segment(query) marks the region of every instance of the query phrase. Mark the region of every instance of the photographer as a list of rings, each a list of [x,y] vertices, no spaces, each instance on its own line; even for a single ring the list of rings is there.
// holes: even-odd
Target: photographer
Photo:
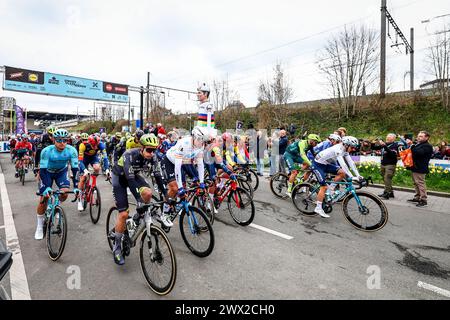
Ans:
[[[397,142],[395,142],[396,134],[391,133],[386,136],[386,143],[381,139],[378,140],[378,143],[373,146],[373,150],[381,150],[381,175],[383,179],[385,186],[384,192],[379,196],[384,199],[394,198],[394,194],[392,186],[392,181],[396,171],[396,165],[398,160],[399,150],[399,146]]]

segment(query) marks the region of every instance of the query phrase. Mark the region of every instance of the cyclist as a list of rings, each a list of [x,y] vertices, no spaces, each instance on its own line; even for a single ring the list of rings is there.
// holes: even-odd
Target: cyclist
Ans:
[[[48,146],[49,146],[53,145],[54,141],[53,140],[53,135],[54,133],[58,128],[54,126],[50,126],[46,128],[46,133],[42,134],[39,141],[38,141],[36,150],[35,159],[35,174],[40,171],[39,170],[40,155],[42,151],[42,150]]]
[[[141,147],[127,150],[114,165],[112,171],[112,177],[113,193],[115,201],[119,214],[115,227],[115,238],[113,250],[113,256],[115,264],[123,265],[125,261],[122,253],[121,240],[126,227],[126,220],[128,217],[128,205],[127,188],[129,188],[138,203],[149,203],[152,198],[152,190],[144,178],[140,174],[144,167],[154,168],[157,164],[157,160],[155,152],[159,144],[158,138],[153,134],[144,134],[139,140]],[[154,171],[156,180],[162,191],[163,185],[161,176],[155,169]],[[163,215],[160,220],[168,227],[173,225],[171,221]]]
[[[81,139],[77,142],[75,147],[77,151],[78,152],[79,152],[79,148],[82,142],[83,143],[87,143],[87,141],[89,137],[90,136],[86,133],[81,133],[80,137]]]
[[[22,140],[16,143],[15,147],[16,153],[16,157],[17,157],[15,166],[16,172],[15,171],[15,176],[17,179],[19,175],[18,171],[19,165],[21,160],[23,160],[22,166],[25,168],[25,173],[29,172],[26,168],[29,162],[29,158],[32,154],[33,150],[33,146],[32,145],[28,140],[29,139],[28,135],[24,133],[22,136]]]
[[[175,145],[176,145],[178,139],[178,135],[175,131],[171,131],[167,134],[167,138],[161,143],[156,152],[156,154],[159,160],[161,160],[168,150]]]
[[[41,153],[39,174],[40,178],[39,188],[39,192],[41,195],[37,208],[37,226],[34,239],[39,240],[43,239],[43,229],[44,215],[47,205],[49,193],[52,189],[53,182],[54,180],[61,191],[67,191],[70,187],[70,182],[68,179],[68,162],[70,162],[73,179],[72,179],[75,190],[73,191],[78,192],[76,188],[77,183],[78,161],[77,152],[74,147],[67,145],[68,132],[64,129],[58,129],[53,134],[55,140],[54,144],[43,149]],[[60,196],[60,201],[62,202],[66,200],[68,195],[64,194]]]
[[[197,97],[199,102],[200,102],[198,114],[198,119],[197,126],[202,127],[215,128],[214,113],[214,109],[213,105],[209,102],[210,88],[204,82],[197,90]]]
[[[16,140],[16,136],[14,135],[12,135],[10,140],[9,141],[9,146],[12,159],[14,160],[16,155],[15,146],[18,141]]]
[[[311,162],[307,155],[308,151],[312,151],[316,145],[322,141],[319,136],[315,134],[309,134],[305,140],[301,140],[294,142],[288,146],[283,156],[285,160],[288,167],[290,173],[288,183],[288,188],[286,194],[290,197],[292,190],[292,186],[295,179],[298,173],[298,171],[295,167],[296,162],[297,163],[302,165],[302,169],[305,170],[311,166]]]
[[[199,180],[200,184],[200,188],[205,189],[204,178],[204,164],[203,160],[204,150],[204,145],[211,140],[211,134],[208,128],[196,126],[191,132],[191,136],[187,136],[177,141],[177,144],[168,150],[166,154],[161,161],[161,169],[168,185],[167,197],[172,198],[176,196],[181,198],[185,196],[186,192],[183,186],[182,177],[182,164],[191,164],[193,160],[197,162],[198,173],[196,169],[194,180]],[[169,213],[170,208],[166,203],[163,209],[164,213]]]
[[[144,134],[144,130],[137,129],[133,136],[129,135],[130,136],[126,135],[126,140],[121,140],[114,150],[113,159],[114,164],[118,161],[125,151],[131,149],[136,148],[140,148],[143,146],[139,143],[141,138]],[[128,131],[127,134],[129,134]]]
[[[119,144],[122,137],[122,136],[121,132],[116,132],[114,136],[112,136],[109,143],[107,147],[107,152],[108,156],[112,157],[115,147]]]
[[[323,211],[322,203],[325,196],[325,192],[329,189],[330,194],[334,194],[334,190],[337,184],[333,183],[327,187],[325,179],[327,173],[336,175],[334,182],[342,181],[347,176],[352,178],[355,180],[360,181],[365,180],[359,173],[352,159],[349,154],[358,149],[359,141],[355,137],[349,136],[343,136],[342,142],[320,152],[313,161],[312,169],[318,180],[321,186],[320,190],[317,196],[317,205],[314,211],[324,218],[329,218],[330,216]],[[350,170],[347,164],[347,162],[350,167],[354,174]]]
[[[109,163],[108,158],[106,155],[106,148],[104,144],[100,140],[98,136],[94,135],[90,135],[87,141],[80,144],[78,153],[79,155],[78,159],[79,161],[80,172],[84,173],[80,178],[78,186],[79,190],[83,190],[86,177],[89,173],[88,168],[90,164],[93,167],[95,174],[99,174],[100,170],[99,158],[98,157],[98,152],[102,152],[103,156],[103,164],[106,170],[106,175],[109,176]],[[78,206],[78,211],[83,211],[84,209],[81,197],[79,197]]]
[[[320,143],[311,150],[308,151],[307,155],[310,160],[314,160],[315,155],[316,155],[320,152],[333,146],[341,142],[342,138],[338,135],[334,133],[329,135],[328,139]]]

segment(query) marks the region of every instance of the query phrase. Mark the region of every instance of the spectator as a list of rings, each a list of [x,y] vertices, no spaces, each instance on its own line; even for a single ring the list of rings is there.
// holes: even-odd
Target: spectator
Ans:
[[[360,154],[364,156],[369,155],[371,155],[372,151],[372,145],[370,141],[365,139],[362,143],[360,149]]]
[[[285,152],[288,145],[288,141],[287,134],[286,130],[282,129],[279,134],[280,135],[279,144],[279,156],[280,154],[279,163],[279,171],[285,173],[286,171],[286,164],[283,155]]]
[[[394,198],[394,194],[392,186],[392,181],[396,171],[396,167],[398,159],[399,147],[397,142],[395,142],[396,138],[396,134],[391,133],[386,136],[386,142],[379,140],[379,144],[373,148],[376,150],[381,150],[381,175],[383,179],[385,185],[384,192],[379,196],[384,199]]]
[[[158,134],[166,135],[166,132],[164,128],[161,123],[157,123],[157,132],[156,136],[160,135]]]
[[[433,149],[432,145],[428,142],[430,135],[427,131],[421,131],[417,137],[417,143],[411,145],[411,149],[413,161],[413,167],[411,168],[413,181],[414,183],[416,193],[413,199],[407,201],[416,204],[417,207],[427,207],[427,198],[426,185],[425,178],[427,173],[429,173],[429,163],[433,153]]]
[[[256,159],[257,167],[257,173],[259,176],[263,176],[264,164],[264,152],[266,148],[267,144],[267,140],[265,136],[261,130],[258,130],[257,133],[256,145],[254,150],[255,152],[254,154]]]
[[[342,135],[340,136],[343,137],[347,135],[347,129],[345,127],[341,127],[337,129],[339,130],[337,131],[340,131]]]
[[[277,131],[274,131],[271,137],[268,141],[268,148],[270,159],[270,172],[269,176],[272,177],[278,171],[280,158],[279,147],[279,145],[280,137],[278,129]]]

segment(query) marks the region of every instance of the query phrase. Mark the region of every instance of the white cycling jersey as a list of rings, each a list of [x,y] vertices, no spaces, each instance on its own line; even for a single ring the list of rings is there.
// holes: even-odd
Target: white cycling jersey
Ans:
[[[192,137],[188,136],[177,141],[176,145],[172,147],[167,151],[166,156],[175,166],[175,173],[178,186],[179,188],[183,187],[181,173],[181,168],[182,164],[192,164],[192,160],[196,159],[199,176],[200,183],[203,183],[204,179],[204,163],[203,161],[204,147],[198,148],[194,146]]]
[[[325,165],[338,163],[339,166],[343,169],[347,176],[354,178],[360,177],[360,175],[353,160],[348,153],[345,148],[343,144],[340,143],[333,146],[322,151],[317,154],[315,158],[315,162]],[[354,176],[348,167],[347,162],[353,172],[356,174]]]
[[[215,124],[214,113],[214,108],[212,104],[208,101],[204,102],[199,105],[198,117],[198,121],[197,125],[201,127],[215,128]]]

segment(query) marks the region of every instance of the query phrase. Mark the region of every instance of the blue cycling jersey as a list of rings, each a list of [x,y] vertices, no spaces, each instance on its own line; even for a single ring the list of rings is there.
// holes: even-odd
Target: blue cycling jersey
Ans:
[[[50,172],[59,172],[64,170],[68,165],[69,160],[72,168],[78,168],[78,152],[73,146],[67,145],[64,150],[58,151],[54,144],[43,149],[41,153],[40,164],[40,169],[45,169]]]
[[[314,160],[315,156],[320,152],[333,146],[332,144],[329,140],[325,140],[317,145],[317,146],[313,148],[313,152],[309,151],[308,150],[307,156],[310,160]]]

